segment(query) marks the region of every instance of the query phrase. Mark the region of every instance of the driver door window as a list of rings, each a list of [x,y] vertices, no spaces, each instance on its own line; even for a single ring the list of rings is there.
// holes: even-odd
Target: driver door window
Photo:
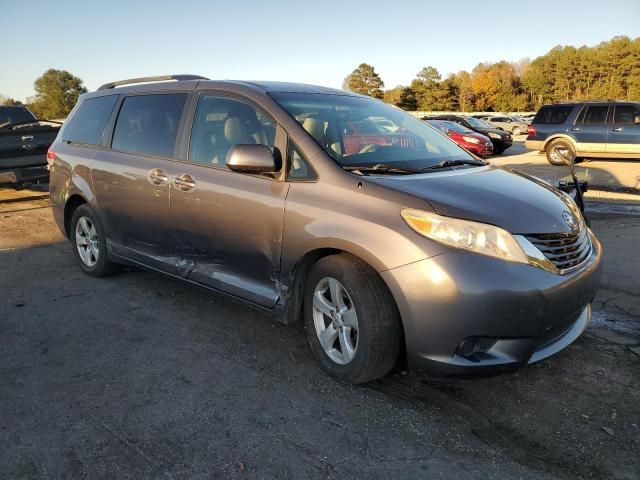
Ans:
[[[204,95],[199,99],[192,129],[189,150],[189,161],[202,164],[222,167],[226,165],[226,157],[232,147],[239,144],[257,144],[264,145],[274,150],[276,126],[275,121],[258,109],[247,103],[226,97],[210,95]]]

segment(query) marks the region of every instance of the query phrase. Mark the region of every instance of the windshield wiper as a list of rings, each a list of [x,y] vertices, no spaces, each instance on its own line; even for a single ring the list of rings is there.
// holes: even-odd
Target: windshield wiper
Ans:
[[[464,160],[461,159],[457,160],[446,160],[425,168],[420,171],[432,170],[452,167],[466,165],[478,166],[482,166],[486,165],[486,163],[473,160]]]
[[[366,173],[393,174],[414,174],[421,173],[422,169],[414,169],[406,167],[396,167],[385,164],[377,164],[375,165],[344,165],[342,166],[345,170],[360,174],[362,175]]]

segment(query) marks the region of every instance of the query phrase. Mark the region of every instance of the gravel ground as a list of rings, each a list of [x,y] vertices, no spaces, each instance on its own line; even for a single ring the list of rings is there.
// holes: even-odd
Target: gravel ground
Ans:
[[[326,377],[313,362],[302,325],[284,326],[236,302],[149,272],[131,271],[104,279],[85,277],[74,263],[69,244],[59,234],[44,200],[33,199],[1,205],[0,212],[0,398],[0,478],[390,478],[491,478],[522,479],[607,478],[638,479],[640,475],[640,276],[637,240],[640,236],[640,217],[599,212],[592,223],[606,250],[604,284],[595,304],[594,323],[576,343],[553,358],[510,375],[474,380],[423,380],[400,371],[365,387],[343,386]]]

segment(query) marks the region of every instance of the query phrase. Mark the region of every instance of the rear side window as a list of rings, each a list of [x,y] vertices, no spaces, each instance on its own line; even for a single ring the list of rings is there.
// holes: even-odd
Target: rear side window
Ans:
[[[603,124],[606,122],[607,115],[609,107],[607,106],[587,106],[582,123],[586,125]]]
[[[62,136],[62,141],[92,145],[99,145],[101,144],[104,131],[112,111],[118,98],[118,94],[91,98],[84,101],[70,120],[65,125]]]
[[[543,106],[537,113],[532,123],[539,124],[562,124],[564,123],[574,107],[572,106]]]
[[[634,120],[636,116],[640,115],[640,109],[637,108],[631,105],[615,105],[614,122],[612,123],[619,124],[634,124]]]
[[[183,93],[173,94],[139,95],[125,98],[119,113],[114,131],[112,143],[112,149],[155,156],[168,157],[173,156],[177,132],[187,95]]]

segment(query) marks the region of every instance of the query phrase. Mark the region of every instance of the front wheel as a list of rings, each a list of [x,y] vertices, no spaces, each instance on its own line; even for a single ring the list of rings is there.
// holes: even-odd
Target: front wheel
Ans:
[[[395,364],[400,350],[401,334],[401,323],[395,303],[385,284],[376,272],[364,262],[348,254],[339,254],[322,258],[312,268],[308,276],[304,300],[304,317],[307,334],[312,350],[322,369],[335,379],[343,382],[357,384],[369,382],[387,374]]]

